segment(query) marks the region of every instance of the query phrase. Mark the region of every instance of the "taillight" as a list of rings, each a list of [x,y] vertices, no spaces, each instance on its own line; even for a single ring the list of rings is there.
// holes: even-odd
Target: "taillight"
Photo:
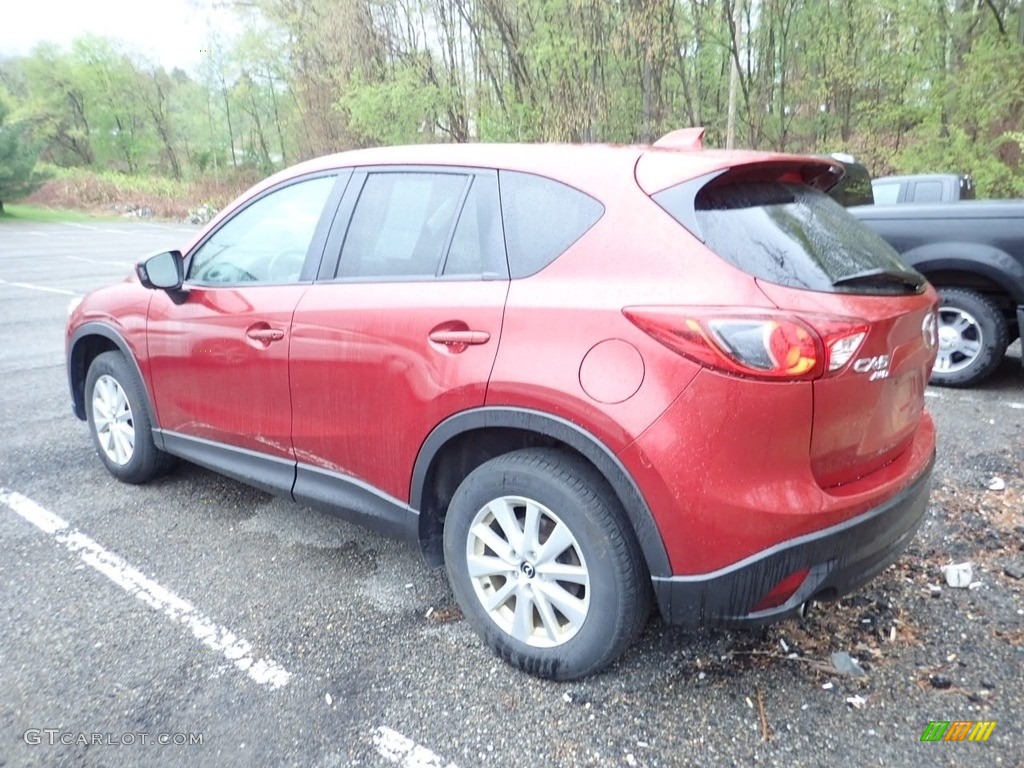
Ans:
[[[711,368],[738,375],[777,380],[810,380],[839,371],[851,360],[866,336],[867,324],[857,320],[816,315],[796,315],[769,311],[740,311],[724,308],[629,307],[622,311],[629,320],[658,341],[674,351]]]

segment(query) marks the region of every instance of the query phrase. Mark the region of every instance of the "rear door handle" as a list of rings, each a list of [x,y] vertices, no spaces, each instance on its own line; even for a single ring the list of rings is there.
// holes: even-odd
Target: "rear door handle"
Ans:
[[[428,339],[434,342],[447,345],[476,345],[483,344],[489,341],[490,334],[484,331],[470,330],[459,331],[457,330],[438,330],[430,332]]]

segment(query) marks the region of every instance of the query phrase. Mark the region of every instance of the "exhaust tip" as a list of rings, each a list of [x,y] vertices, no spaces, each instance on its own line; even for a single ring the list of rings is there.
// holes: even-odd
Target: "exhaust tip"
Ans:
[[[800,605],[798,609],[798,614],[801,619],[805,619],[808,615],[813,601],[806,601]]]

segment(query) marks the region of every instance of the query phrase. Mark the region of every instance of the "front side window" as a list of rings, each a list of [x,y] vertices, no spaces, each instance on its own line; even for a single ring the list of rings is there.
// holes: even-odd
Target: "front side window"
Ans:
[[[471,178],[463,174],[418,172],[381,172],[368,174],[361,191],[342,247],[338,277],[411,278],[437,275],[453,233]]]
[[[927,182],[917,182],[914,189],[913,202],[923,203],[936,202],[942,202],[943,185],[941,181],[929,181]]]
[[[231,283],[287,283],[299,280],[311,241],[327,200],[335,183],[334,176],[325,176],[294,183],[265,195],[228,220],[193,254],[187,280],[208,284]]]

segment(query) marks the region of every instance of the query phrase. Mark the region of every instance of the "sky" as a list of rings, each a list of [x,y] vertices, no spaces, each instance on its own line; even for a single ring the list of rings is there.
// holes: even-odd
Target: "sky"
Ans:
[[[222,40],[231,38],[239,22],[228,9],[212,10],[212,0],[5,0],[0,16],[0,57],[27,54],[40,41],[51,41],[66,48],[74,38],[89,33],[120,40],[130,49],[167,68],[178,67],[193,72],[215,34]]]

